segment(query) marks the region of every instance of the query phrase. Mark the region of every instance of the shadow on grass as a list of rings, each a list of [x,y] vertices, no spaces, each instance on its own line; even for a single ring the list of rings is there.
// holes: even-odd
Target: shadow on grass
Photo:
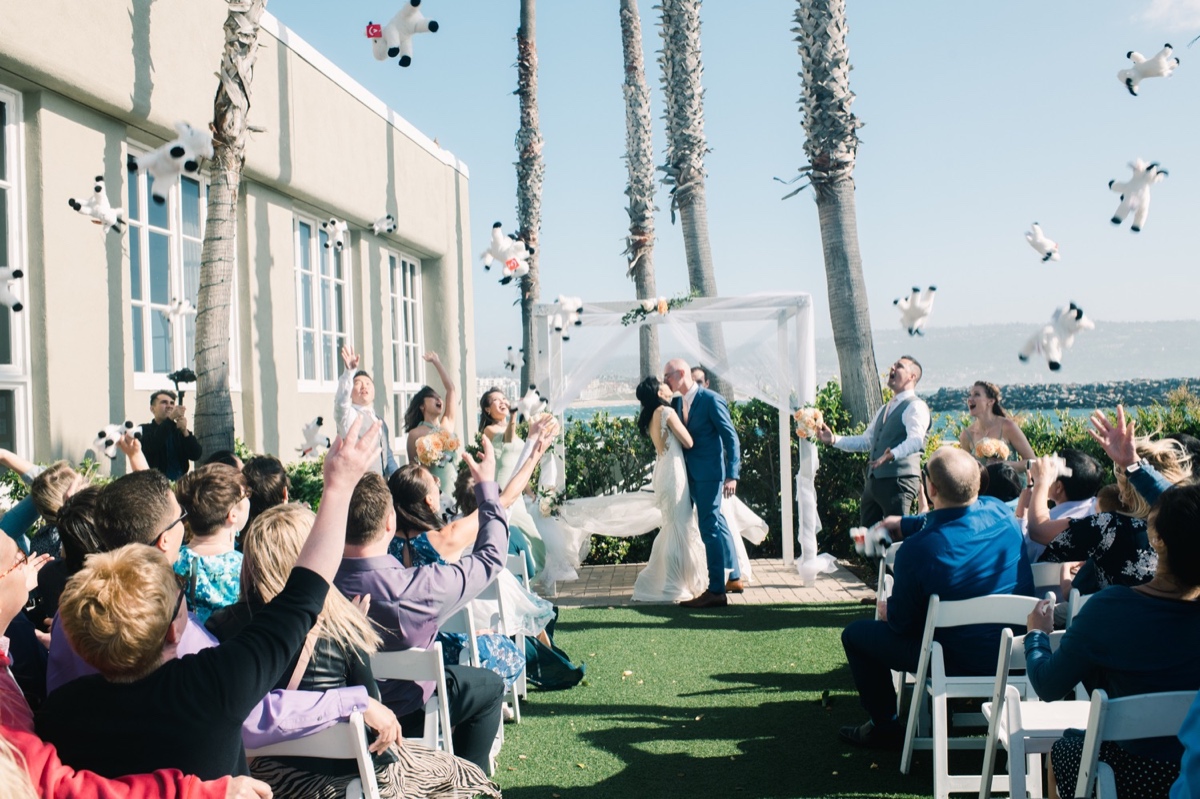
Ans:
[[[733,605],[717,609],[691,610],[674,605],[633,606],[620,608],[623,617],[604,621],[572,620],[574,608],[564,608],[556,629],[568,631],[607,630],[622,628],[644,629],[661,627],[668,623],[672,629],[695,630],[726,630],[748,632],[768,632],[807,627],[840,628],[860,618],[870,618],[875,609],[851,603],[812,605]],[[641,618],[634,620],[627,618],[631,613]]]

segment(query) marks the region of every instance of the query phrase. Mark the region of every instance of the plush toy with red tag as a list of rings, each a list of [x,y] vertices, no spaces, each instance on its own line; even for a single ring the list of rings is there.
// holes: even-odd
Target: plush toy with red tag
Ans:
[[[80,213],[91,218],[95,224],[101,225],[106,233],[112,231],[122,233],[125,226],[122,208],[115,208],[111,206],[105,193],[103,176],[95,176],[93,192],[82,201],[70,197],[68,201],[71,208]]]
[[[436,21],[426,19],[419,10],[421,0],[408,0],[408,2],[386,25],[368,24],[366,34],[371,39],[374,57],[381,61],[399,56],[399,66],[408,67],[412,62],[412,37],[419,33],[436,33],[440,28]]]
[[[494,262],[499,262],[502,266],[501,285],[506,284],[529,273],[528,258],[534,251],[515,235],[505,235],[502,230],[502,222],[497,222],[493,225],[489,246],[482,256],[485,269],[489,270]]]

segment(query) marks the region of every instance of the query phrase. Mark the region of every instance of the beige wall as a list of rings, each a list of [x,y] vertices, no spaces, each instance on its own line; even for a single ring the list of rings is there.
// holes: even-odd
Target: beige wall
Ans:
[[[149,391],[135,391],[130,353],[128,262],[126,237],[105,235],[67,208],[66,198],[85,192],[94,174],[104,174],[114,203],[124,203],[125,143],[131,139],[155,146],[172,136],[177,119],[199,125],[211,118],[226,4],[220,0],[193,0],[187,3],[41,0],[7,8],[0,29],[0,83],[22,93],[24,109],[25,181],[34,456],[81,458],[103,421],[148,419]],[[233,398],[238,434],[253,448],[293,459],[304,422],[322,414],[332,435],[332,392],[301,393],[296,374],[294,213],[347,219],[351,228],[346,260],[351,273],[352,334],[370,372],[390,377],[388,278],[383,248],[390,247],[422,260],[426,347],[439,350],[463,390],[463,413],[468,413],[474,393],[474,371],[467,178],[466,167],[397,118],[273,20],[266,17],[254,80],[250,122],[266,130],[251,137],[239,212],[238,318],[241,389]],[[366,225],[387,212],[400,221],[395,234],[377,238]],[[391,399],[381,378],[378,405],[380,412]]]

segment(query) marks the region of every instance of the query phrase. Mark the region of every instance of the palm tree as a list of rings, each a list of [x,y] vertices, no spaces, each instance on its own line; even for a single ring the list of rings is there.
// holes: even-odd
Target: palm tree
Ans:
[[[540,379],[535,372],[536,354],[533,330],[533,308],[540,296],[539,263],[538,245],[541,220],[541,206],[544,165],[542,157],[543,141],[539,128],[537,97],[536,0],[521,0],[519,27],[517,33],[518,58],[517,63],[520,124],[515,143],[518,154],[517,169],[517,196],[518,236],[525,241],[530,252],[528,274],[520,280],[523,348],[525,354],[521,390]]]
[[[671,218],[673,224],[678,210],[683,233],[690,288],[700,296],[718,296],[708,232],[704,160],[707,149],[703,126],[703,101],[699,6],[701,0],[661,0],[661,32],[663,47],[659,56],[664,92],[667,129],[667,154],[663,182],[671,187]],[[719,363],[725,360],[725,348],[722,330],[717,322],[697,325],[700,340],[714,355]],[[727,382],[714,374],[714,388],[731,400],[733,395]]]
[[[244,165],[251,85],[258,46],[259,21],[267,0],[228,0],[228,14],[224,25],[225,41],[214,104],[214,151],[207,202],[205,233],[202,247],[196,324],[195,359],[197,378],[196,434],[206,453],[234,447],[234,418],[229,386],[229,359],[231,290],[235,266],[238,193]]]
[[[849,87],[849,64],[844,0],[799,0],[793,30],[803,64],[801,106],[806,137],[804,148],[810,163],[802,169],[811,181],[819,215],[831,318],[845,404],[855,422],[867,422],[882,403],[880,380],[874,353],[866,291],[858,242],[853,174],[858,140],[856,130],[861,125],[850,109],[854,96]]]
[[[626,107],[626,132],[628,183],[625,192],[629,199],[627,210],[630,220],[630,231],[626,241],[629,274],[635,281],[637,297],[641,299],[654,297],[656,292],[653,262],[654,230],[654,170],[649,89],[646,82],[642,48],[641,24],[636,0],[620,0],[620,14],[625,70],[624,94]],[[660,365],[657,326],[644,324],[640,330],[640,376],[655,375]]]

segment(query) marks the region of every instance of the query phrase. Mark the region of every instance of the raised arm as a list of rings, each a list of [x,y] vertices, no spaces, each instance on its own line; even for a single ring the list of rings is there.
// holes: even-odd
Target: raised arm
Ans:
[[[443,385],[444,390],[443,405],[443,414],[440,427],[447,430],[453,430],[456,417],[458,394],[457,387],[448,372],[442,364],[438,353],[430,351],[423,356],[424,360],[434,366]]]
[[[131,472],[145,471],[150,468],[143,452],[140,439],[131,430],[125,432],[117,442],[118,446],[126,456]]]
[[[347,345],[340,350],[344,368],[342,373],[339,377],[334,397],[336,431],[339,436],[344,436],[351,423],[357,415],[354,411],[351,398],[355,373],[358,369],[361,359],[360,355],[356,353],[352,345]]]
[[[694,443],[692,438],[682,421],[672,408],[664,406],[655,412],[666,415],[668,427],[684,449],[690,449]],[[665,447],[667,442],[662,442],[661,452]],[[656,429],[661,423],[656,419],[656,424]]]
[[[1026,520],[1026,528],[1031,540],[1039,544],[1047,545],[1069,527],[1070,519],[1051,520],[1049,516],[1048,493],[1051,485],[1057,477],[1054,457],[1046,456],[1032,460],[1029,472],[1032,483]]]
[[[38,468],[34,464],[13,452],[6,449],[0,449],[0,466],[6,467],[19,475],[23,476]]]

